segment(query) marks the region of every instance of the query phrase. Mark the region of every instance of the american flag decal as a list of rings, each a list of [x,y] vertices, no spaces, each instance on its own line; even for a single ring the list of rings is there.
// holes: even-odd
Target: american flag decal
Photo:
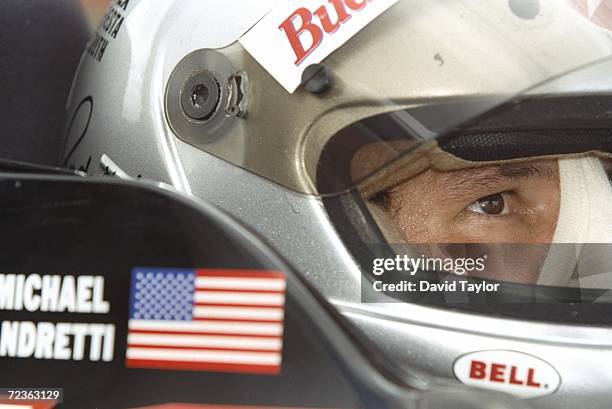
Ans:
[[[281,368],[284,310],[286,282],[283,273],[271,271],[196,269],[137,268],[132,271],[126,359],[126,367],[159,369],[234,372],[264,374],[278,374]]]

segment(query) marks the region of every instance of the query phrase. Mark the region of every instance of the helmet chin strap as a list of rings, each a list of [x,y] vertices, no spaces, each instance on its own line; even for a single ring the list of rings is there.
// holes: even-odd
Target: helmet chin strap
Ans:
[[[600,161],[595,157],[562,158],[558,160],[560,179],[560,210],[556,228],[550,249],[538,281],[538,285],[612,289],[612,186]]]

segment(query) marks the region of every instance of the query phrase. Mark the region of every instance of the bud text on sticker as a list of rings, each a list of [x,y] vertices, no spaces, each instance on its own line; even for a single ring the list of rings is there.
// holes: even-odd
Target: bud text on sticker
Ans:
[[[248,52],[289,92],[294,92],[300,84],[302,73],[307,66],[320,62],[350,39],[394,4],[398,0],[299,0],[301,1],[282,2],[241,38],[241,42]]]
[[[349,11],[359,12],[364,9],[372,0],[330,0],[334,10],[335,16],[335,21],[332,21],[332,17],[328,9],[324,4],[313,12],[304,7],[297,8],[286,20],[284,20],[278,28],[284,31],[291,46],[296,56],[295,66],[301,64],[309,54],[317,48],[322,42],[324,34],[333,34],[352,17]],[[309,36],[309,47],[304,45],[306,36]],[[317,21],[312,21],[315,16]]]

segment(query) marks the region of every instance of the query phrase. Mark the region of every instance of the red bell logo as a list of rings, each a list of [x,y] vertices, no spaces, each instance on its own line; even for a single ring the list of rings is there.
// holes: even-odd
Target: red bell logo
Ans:
[[[492,382],[504,383],[512,385],[516,385],[537,388],[541,388],[541,383],[535,380],[535,368],[527,368],[520,370],[517,366],[498,363],[489,363],[473,360],[471,363],[469,377],[475,380],[486,380]]]
[[[453,366],[453,371],[458,380],[467,385],[505,392],[519,397],[528,399],[546,396],[555,393],[561,384],[561,377],[554,367],[547,362],[535,356],[516,351],[504,350],[489,350],[469,353],[461,356],[456,360]]]
[[[351,17],[351,12],[358,12],[364,9],[372,0],[328,0],[333,8],[335,16],[330,14],[329,8],[324,5],[321,6],[313,12],[303,7],[298,8],[287,18],[280,24],[279,29],[285,33],[290,44],[296,56],[295,65],[300,65],[313,51],[317,49],[324,39],[325,34],[333,34],[339,30]],[[309,43],[304,41],[310,39]]]

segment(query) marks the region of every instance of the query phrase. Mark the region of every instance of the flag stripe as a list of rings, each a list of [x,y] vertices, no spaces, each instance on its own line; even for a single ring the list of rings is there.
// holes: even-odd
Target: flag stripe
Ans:
[[[216,322],[200,321],[167,321],[141,320],[133,319],[128,322],[128,330],[147,330],[187,332],[217,333],[245,334],[262,335],[272,335],[281,336],[283,329],[281,323],[239,323],[231,321],[220,321]]]
[[[210,288],[202,289],[197,289],[202,292],[216,293],[223,292],[229,292],[239,294],[261,294],[265,295],[266,294],[284,294],[284,290],[262,290],[240,289],[227,288],[209,289]]]
[[[204,291],[196,291],[194,294],[194,302],[199,303],[233,304],[252,305],[267,305],[282,306],[284,303],[284,295],[280,293],[276,294],[254,293],[241,293],[225,291],[214,292]]]
[[[192,304],[196,307],[200,306],[203,307],[241,307],[256,308],[263,309],[261,308],[273,309],[277,309],[280,307],[277,305],[270,305],[260,304],[255,306],[251,306],[243,304],[235,303],[237,304],[225,303],[217,303],[199,302],[195,302]]]
[[[196,269],[196,277],[204,277],[211,276],[220,277],[243,278],[277,278],[285,280],[285,276],[282,272],[272,271],[246,270],[217,269],[216,269]]]
[[[286,286],[285,280],[278,278],[268,279],[270,278],[253,278],[231,277],[197,276],[195,280],[195,285],[197,289],[214,289],[237,290],[251,290],[274,291],[284,291]]]
[[[280,338],[257,338],[245,337],[211,336],[178,335],[166,334],[150,334],[130,333],[128,336],[128,344],[137,344],[153,346],[165,346],[206,347],[247,349],[256,350],[266,350],[279,351],[282,346],[282,342]]]
[[[130,359],[126,360],[126,367],[137,368],[154,368],[168,370],[181,370],[230,372],[262,374],[278,374],[280,371],[280,366],[262,365],[232,364],[207,363],[201,362],[168,361],[156,360],[149,360]]]
[[[219,319],[221,318],[235,320],[270,320],[279,321],[284,318],[284,312],[282,308],[276,308],[238,307],[216,307],[210,306],[204,307],[196,305],[193,310],[193,318],[209,318]]]
[[[168,335],[196,335],[219,336],[226,336],[245,335],[251,338],[261,338],[265,339],[274,338],[279,338],[279,335],[271,335],[249,334],[240,334],[224,332],[214,332],[180,331],[171,331],[149,330],[130,330],[129,333],[149,334]]]
[[[232,322],[239,323],[281,323],[284,321],[280,320],[267,320],[245,319],[233,319]],[[220,322],[227,321],[227,319],[225,318],[194,318],[193,321],[196,322],[206,321],[211,322]]]
[[[280,349],[272,350],[255,349],[214,347],[198,347],[182,346],[160,345],[154,345],[154,346],[143,344],[128,344],[128,348],[136,348],[151,349],[149,348],[172,350],[197,351],[215,351],[238,352],[250,353],[269,352],[275,352],[279,353],[282,351]]]
[[[204,362],[232,364],[271,365],[279,365],[281,360],[281,354],[273,352],[246,352],[232,351],[198,350],[165,349],[157,348],[137,348],[127,347],[126,356],[128,360],[133,359],[148,360],[186,362]]]

